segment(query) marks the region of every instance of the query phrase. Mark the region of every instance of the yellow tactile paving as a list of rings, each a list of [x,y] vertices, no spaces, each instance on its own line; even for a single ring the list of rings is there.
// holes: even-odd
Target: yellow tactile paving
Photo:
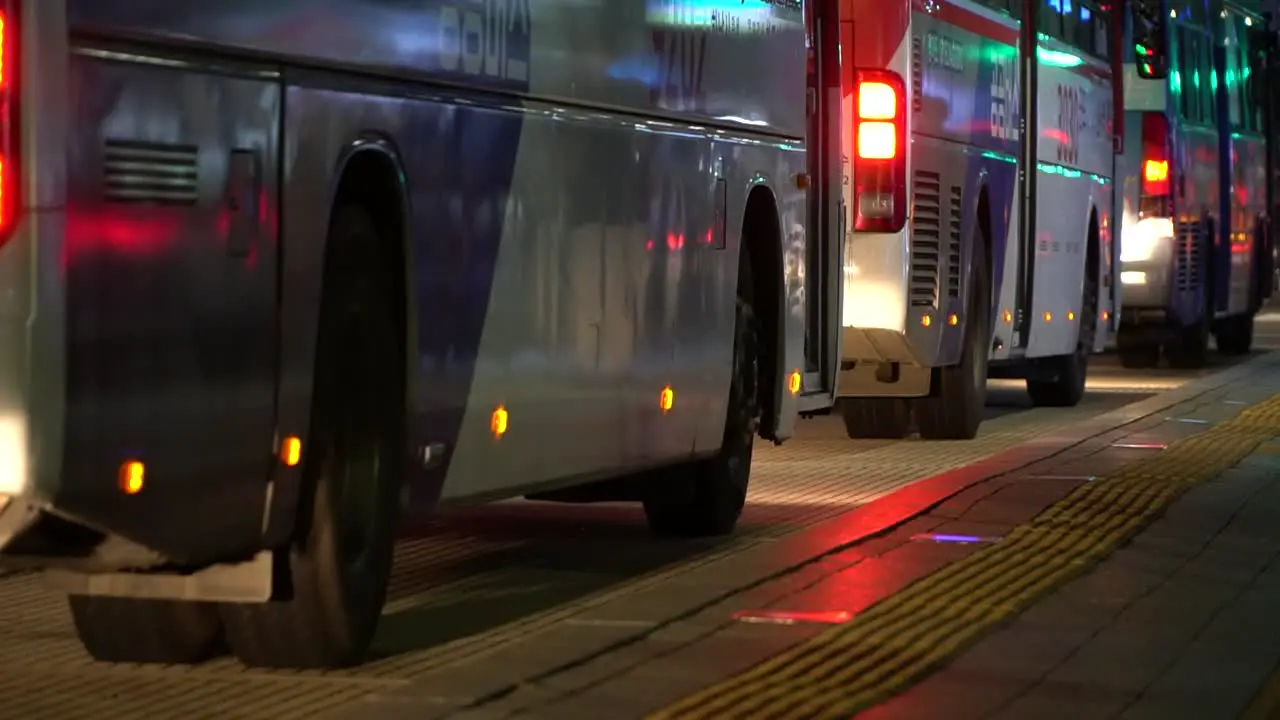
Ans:
[[[1155,517],[1192,484],[1212,479],[1237,463],[1263,443],[1280,434],[1280,394],[1245,410],[1235,418],[1174,443],[1151,457],[1140,459],[1097,481],[1086,484],[998,542],[918,582],[852,620],[735,677],[697,693],[651,716],[650,720],[745,718],[847,718],[901,690],[956,654],[975,639],[1117,549]]]

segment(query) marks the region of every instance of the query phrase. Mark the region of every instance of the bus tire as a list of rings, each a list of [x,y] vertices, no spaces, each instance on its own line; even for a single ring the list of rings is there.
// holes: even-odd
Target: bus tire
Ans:
[[[1116,341],[1117,353],[1122,367],[1126,369],[1146,369],[1155,367],[1159,364],[1160,350],[1160,343],[1139,337],[1140,331],[1121,328],[1117,335]]]
[[[398,515],[404,439],[403,384],[401,345],[390,295],[381,279],[385,272],[377,253],[381,238],[370,214],[358,205],[338,205],[331,221],[318,346],[312,426],[303,468],[305,496],[296,537],[288,552],[288,595],[264,604],[223,604],[221,610],[231,651],[247,666],[298,669],[337,669],[360,662],[371,643],[383,608],[390,574]]]
[[[140,598],[71,595],[68,600],[74,627],[82,646],[93,659],[106,662],[159,664],[191,664],[206,661],[222,654],[225,650],[221,623],[216,606],[206,603]]]
[[[989,268],[981,258],[975,258],[967,307],[962,354],[959,364],[934,369],[935,390],[933,396],[915,400],[915,418],[920,437],[931,440],[965,440],[975,438],[984,417],[989,354],[992,338]]]
[[[840,400],[839,407],[848,437],[852,439],[884,439],[889,440],[905,438],[909,434],[911,417],[910,406],[906,399],[896,398],[859,398]]]
[[[733,365],[722,445],[714,456],[666,469],[647,490],[642,503],[651,533],[661,537],[700,537],[725,535],[733,531],[744,507],[749,483],[754,440],[760,423],[759,326],[752,299],[753,283],[748,255],[745,246],[741,253],[734,326]]]
[[[1076,407],[1085,396],[1089,361],[1096,333],[1098,285],[1096,272],[1087,267],[1083,290],[1078,337],[1075,349],[1071,354],[1053,358],[1048,361],[1049,369],[1054,375],[1054,380],[1026,379],[1026,389],[1034,407]]]
[[[1226,355],[1244,355],[1251,352],[1254,335],[1254,326],[1255,318],[1253,312],[1249,312],[1220,320],[1215,329],[1215,340],[1218,351]]]

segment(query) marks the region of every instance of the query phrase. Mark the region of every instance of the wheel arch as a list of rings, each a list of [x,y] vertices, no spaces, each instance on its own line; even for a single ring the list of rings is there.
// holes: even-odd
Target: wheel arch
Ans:
[[[741,240],[752,270],[751,298],[760,326],[761,346],[759,352],[761,416],[760,436],[774,440],[780,428],[785,427],[783,413],[787,343],[786,285],[781,218],[774,190],[766,184],[758,183],[749,189],[743,214]]]
[[[999,289],[995,287],[993,234],[994,228],[989,196],[989,187],[984,177],[979,186],[975,213],[975,226],[978,231],[979,246],[975,248],[971,262],[982,262],[985,266],[987,280],[994,285],[990,288],[988,313],[994,318],[995,308],[1000,299]],[[966,282],[966,294],[973,291],[972,282]],[[973,269],[971,264],[968,277],[973,278]]]
[[[394,142],[381,134],[363,133],[349,143],[333,164],[327,193],[328,205],[318,238],[308,239],[317,246],[304,252],[319,259],[319,263],[306,265],[317,277],[300,281],[309,288],[305,295],[316,299],[316,308],[304,321],[312,325],[305,334],[313,345],[304,374],[301,367],[291,368],[292,377],[281,376],[279,427],[297,427],[308,433],[316,389],[316,364],[320,331],[319,301],[324,295],[329,269],[328,231],[335,211],[343,202],[356,202],[368,209],[381,239],[380,255],[396,312],[395,318],[401,345],[404,376],[406,437],[411,444],[414,434],[409,426],[410,398],[415,397],[414,358],[417,351],[417,317],[412,273],[413,259],[409,228],[410,205],[403,164]],[[301,465],[292,468],[279,467],[273,475],[268,512],[263,533],[263,547],[281,548],[293,539],[304,495]],[[406,464],[408,484],[418,465]],[[297,400],[304,386],[305,400]]]

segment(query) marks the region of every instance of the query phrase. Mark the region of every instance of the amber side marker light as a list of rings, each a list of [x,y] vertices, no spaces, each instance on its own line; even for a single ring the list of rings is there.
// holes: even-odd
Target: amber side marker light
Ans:
[[[297,436],[288,436],[282,441],[280,449],[280,459],[283,464],[289,467],[294,467],[300,464],[302,456],[302,441]]]
[[[509,414],[504,406],[499,406],[492,412],[490,427],[492,435],[496,438],[500,438],[507,432],[509,424]]]
[[[133,495],[142,491],[145,480],[145,465],[141,462],[134,460],[130,460],[125,462],[120,466],[118,480],[119,489],[126,494]]]
[[[663,413],[670,411],[673,408],[674,404],[675,393],[670,386],[666,386],[661,390],[659,398],[659,406]]]
[[[788,387],[789,391],[792,395],[796,395],[802,390],[802,378],[801,374],[798,370],[794,370],[789,376],[788,381]]]

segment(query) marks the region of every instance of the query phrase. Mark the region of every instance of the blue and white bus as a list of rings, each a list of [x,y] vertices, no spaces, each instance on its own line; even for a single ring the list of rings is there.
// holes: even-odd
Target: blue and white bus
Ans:
[[[837,298],[840,211],[838,144],[818,137],[836,127],[817,85],[806,92],[806,48],[817,48],[799,0],[618,0],[606,3],[533,0],[233,0],[196,4],[157,0],[0,0],[0,565],[41,569],[67,592],[78,636],[95,659],[134,662],[200,662],[225,646],[249,666],[332,667],[358,661],[371,639],[383,604],[400,513],[519,496],[568,501],[640,501],[655,532],[674,536],[728,533],[745,503],[754,436],[782,442],[800,414],[830,407],[837,357],[834,314],[823,303]],[[832,46],[809,80],[827,78]]]
[[[1089,0],[840,0],[846,56],[852,59],[846,80],[848,203],[854,215],[846,238],[842,365],[837,385],[846,427],[851,437],[902,438],[914,428],[926,439],[967,439],[976,436],[983,416],[988,377],[1023,378],[1034,405],[1073,406],[1083,397],[1090,354],[1104,348],[1116,329],[1114,153],[1122,131],[1113,119],[1118,94],[1115,14],[1124,3]],[[895,132],[867,132],[889,121]]]
[[[1263,81],[1274,36],[1256,5],[1202,0],[1133,0],[1134,12],[1126,43],[1127,91],[1125,95],[1128,135],[1121,161],[1126,181],[1123,191],[1124,229],[1120,242],[1124,307],[1117,344],[1123,365],[1134,368],[1156,366],[1162,353],[1172,367],[1197,368],[1207,363],[1210,336],[1221,354],[1238,355],[1251,351],[1255,316],[1273,292],[1272,209],[1274,140],[1268,106],[1275,87]]]

